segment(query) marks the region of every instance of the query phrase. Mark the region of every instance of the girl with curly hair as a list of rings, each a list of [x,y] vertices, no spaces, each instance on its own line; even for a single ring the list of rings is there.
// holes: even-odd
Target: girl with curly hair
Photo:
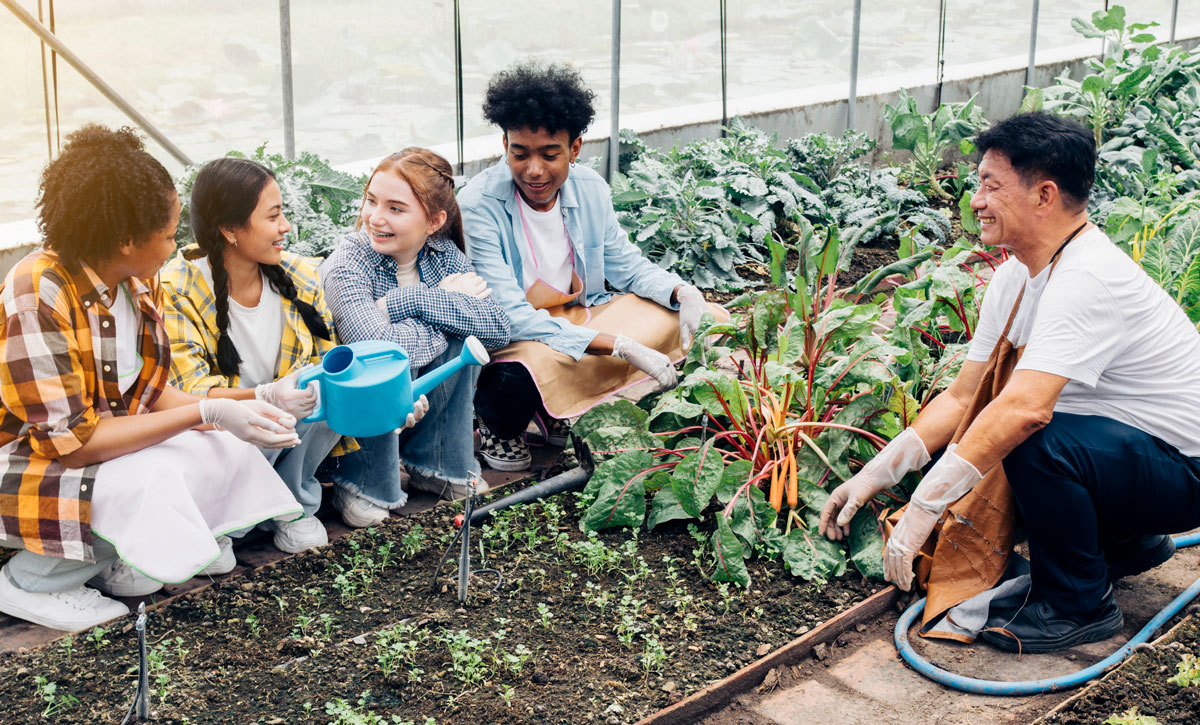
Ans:
[[[594,117],[593,97],[577,72],[568,67],[524,62],[494,76],[488,85],[483,111],[486,118],[501,129],[504,158],[472,179],[459,196],[467,229],[469,256],[512,321],[513,344],[498,352],[480,374],[475,403],[480,422],[481,456],[491,468],[507,471],[526,470],[532,461],[523,435],[535,416],[544,441],[562,446],[569,430],[567,421],[618,392],[650,377],[663,389],[677,383],[672,361],[682,359],[708,306],[699,290],[647,260],[618,225],[607,183],[591,169],[576,163],[582,147],[582,135]],[[725,311],[713,305],[712,313],[725,320]]]
[[[169,303],[165,320],[173,351],[171,383],[190,393],[213,398],[268,401],[300,419],[310,415],[316,404],[315,380],[306,390],[295,387],[300,369],[317,362],[335,343],[333,324],[313,262],[282,249],[290,226],[283,210],[281,192],[272,170],[251,160],[229,157],[208,162],[195,177],[189,210],[195,244],[183,249],[163,270],[162,279]],[[315,514],[320,505],[322,489],[315,470],[342,438],[324,422],[300,423],[295,428],[301,444],[288,450],[267,449],[263,452],[304,509],[304,515],[291,521],[271,521],[276,548],[293,553],[328,543],[327,531]],[[334,502],[347,526],[364,527],[379,523],[406,501],[398,469],[379,469],[368,478],[335,477]]]
[[[408,354],[413,375],[421,368],[458,358],[467,335],[477,337],[488,349],[504,346],[509,340],[509,320],[464,253],[462,217],[455,197],[452,170],[447,160],[427,149],[408,148],[384,158],[368,180],[357,230],[345,236],[323,267],[325,289],[342,341],[385,340],[399,344]],[[477,491],[485,490],[474,455],[472,401],[478,368],[469,366],[429,393],[429,415],[419,425],[397,438],[392,434],[359,440],[363,447],[372,451],[371,460],[403,463],[413,487],[457,499],[469,494],[473,481]],[[355,464],[348,456],[344,464]]]
[[[125,604],[102,595],[142,596],[200,573],[227,573],[236,563],[215,537],[277,516],[294,517],[301,507],[255,446],[282,449],[297,444],[293,417],[264,401],[202,400],[169,385],[170,354],[157,271],[174,251],[180,204],[170,177],[131,129],[111,130],[93,124],[71,135],[59,156],[43,172],[38,204],[45,249],[26,256],[7,274],[0,295],[0,528],[0,543],[21,548],[0,571],[0,611],[51,628],[78,632],[129,612]]]

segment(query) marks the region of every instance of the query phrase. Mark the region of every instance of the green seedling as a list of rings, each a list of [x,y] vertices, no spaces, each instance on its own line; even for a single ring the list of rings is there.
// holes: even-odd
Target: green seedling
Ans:
[[[50,718],[58,714],[62,713],[78,704],[78,699],[74,696],[67,693],[59,693],[57,684],[40,675],[35,677],[36,696],[47,704],[42,712],[42,718]]]
[[[251,613],[245,617],[245,622],[249,629],[252,636],[258,636],[261,630],[261,623],[259,619],[255,614]]]
[[[1159,725],[1159,721],[1155,717],[1151,716],[1142,715],[1138,712],[1138,708],[1134,706],[1122,714],[1115,714],[1104,721],[1103,725]]]
[[[583,594],[584,604],[589,608],[596,608],[602,618],[605,610],[611,600],[612,596],[609,591],[600,587],[593,582],[587,580]]]
[[[518,644],[515,650],[511,653],[498,651],[494,654],[494,659],[498,667],[501,667],[514,675],[520,675],[534,654],[524,644]]]
[[[59,648],[65,655],[68,660],[70,660],[75,650],[74,644],[74,639],[71,634],[67,634],[62,639],[60,643]]]
[[[430,636],[428,632],[406,623],[381,630],[375,642],[376,660],[382,674],[386,677],[401,667],[412,667],[416,655],[428,640]]]
[[[442,635],[441,640],[446,646],[450,654],[450,674],[465,684],[470,685],[478,684],[486,678],[488,671],[484,658],[486,642],[472,638],[466,630],[460,630],[456,632],[447,632]]]
[[[661,674],[662,670],[667,658],[666,652],[656,637],[644,636],[644,649],[640,659],[641,666],[648,677],[651,672]]]
[[[106,645],[111,642],[106,635],[111,631],[97,624],[86,637],[94,646],[98,653]]]
[[[506,707],[511,707],[511,702],[516,690],[511,685],[503,685],[499,691],[499,695]]]
[[[537,608],[541,623],[544,629],[549,630],[553,629],[552,623],[553,613],[547,604],[543,602],[538,602]]]
[[[415,524],[400,538],[400,544],[401,550],[406,558],[413,558],[424,549],[427,543],[427,537],[424,530],[420,524]]]

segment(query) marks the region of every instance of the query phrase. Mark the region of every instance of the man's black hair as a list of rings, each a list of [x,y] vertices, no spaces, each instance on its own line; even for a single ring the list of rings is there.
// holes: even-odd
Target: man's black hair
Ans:
[[[545,65],[532,60],[519,63],[494,75],[487,87],[483,109],[484,117],[505,131],[528,128],[533,131],[542,129],[551,134],[566,130],[572,142],[583,134],[595,116],[593,102],[595,94],[585,86],[579,72],[565,65]]]
[[[1094,181],[1096,158],[1096,145],[1091,131],[1076,121],[1042,111],[1034,111],[1015,115],[996,124],[978,135],[974,143],[981,157],[989,151],[1003,153],[1027,186],[1039,180],[1050,180],[1055,182],[1064,198],[1064,205],[1075,210],[1082,209],[1086,204]]]
[[[131,241],[141,245],[170,221],[175,186],[167,170],[145,150],[142,140],[133,129],[126,127],[114,130],[90,123],[69,135],[59,155],[43,171],[36,205],[39,209],[38,222],[46,247],[58,253],[63,262],[74,264],[80,261],[96,264],[111,258],[121,245]]]

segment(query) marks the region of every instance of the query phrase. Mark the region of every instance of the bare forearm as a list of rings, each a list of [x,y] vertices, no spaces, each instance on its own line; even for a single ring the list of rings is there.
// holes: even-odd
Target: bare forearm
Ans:
[[[189,404],[159,410],[143,414],[104,418],[100,419],[92,435],[82,447],[70,454],[61,458],[62,463],[71,468],[78,468],[105,461],[155,445],[202,423],[198,404]]]
[[[587,347],[586,352],[590,354],[605,355],[612,355],[615,342],[615,337],[607,333],[599,333]]]
[[[250,400],[255,399],[255,388],[238,388],[212,387],[206,393],[206,397],[213,398],[228,398],[238,400]]]

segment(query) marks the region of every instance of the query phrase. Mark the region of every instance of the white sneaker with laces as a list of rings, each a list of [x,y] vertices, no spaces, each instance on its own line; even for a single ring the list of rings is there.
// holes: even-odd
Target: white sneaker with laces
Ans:
[[[96,590],[83,586],[65,592],[47,593],[26,592],[11,582],[6,569],[0,569],[0,612],[49,628],[73,632],[87,630],[115,618],[129,614],[129,609],[125,604],[106,597]]]
[[[410,486],[415,489],[439,495],[442,499],[453,500],[459,500],[467,497],[471,492],[471,486],[466,483],[451,483],[445,480],[435,478],[418,473],[410,472]],[[477,496],[489,490],[489,484],[480,477],[475,480],[475,492]]]
[[[335,486],[334,495],[334,505],[340,512],[343,520],[347,526],[354,528],[362,528],[379,524],[388,518],[389,510],[379,506],[364,498],[340,486]]]
[[[329,543],[328,536],[325,528],[321,521],[314,516],[305,515],[300,518],[292,521],[271,520],[270,525],[275,532],[273,543],[280,550],[289,553],[298,553],[311,548],[323,546]]]
[[[159,591],[162,587],[162,583],[136,572],[128,563],[118,558],[109,567],[90,579],[87,584],[110,596],[125,597],[137,597],[147,595]]]
[[[197,572],[197,576],[212,576],[226,574],[233,570],[237,564],[233,549],[232,539],[228,536],[222,535],[215,538],[220,550],[220,556],[204,568]]]

